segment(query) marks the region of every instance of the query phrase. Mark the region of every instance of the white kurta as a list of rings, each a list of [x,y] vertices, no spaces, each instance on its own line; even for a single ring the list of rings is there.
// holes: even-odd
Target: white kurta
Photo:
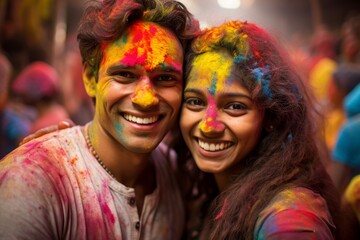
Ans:
[[[135,200],[135,190],[125,186],[113,179],[100,165],[88,149],[80,127],[71,128],[48,134],[23,145],[7,156],[0,163],[0,239],[121,239],[125,240],[140,239],[179,239],[183,230],[184,218],[184,212],[179,190],[168,161],[163,153],[158,149],[153,152],[152,157],[156,167],[157,178],[157,188],[153,193],[145,197],[141,218],[139,218]]]

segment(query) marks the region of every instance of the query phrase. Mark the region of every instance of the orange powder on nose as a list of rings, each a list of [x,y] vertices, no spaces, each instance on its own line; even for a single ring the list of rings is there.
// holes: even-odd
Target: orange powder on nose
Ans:
[[[199,123],[198,128],[205,133],[208,133],[214,131],[220,131],[224,129],[224,127],[223,123],[217,121],[217,114],[216,103],[213,96],[210,96],[208,100],[209,101],[209,105],[207,109],[205,119]]]
[[[148,85],[146,85],[136,90],[135,94],[131,97],[132,102],[137,104],[143,107],[148,107],[153,105],[158,104],[159,100],[156,96],[156,94],[152,88]]]
[[[203,122],[202,120],[199,124],[199,129],[204,132],[207,133],[211,132],[214,128],[211,123],[213,122],[213,118],[210,117],[206,118]]]

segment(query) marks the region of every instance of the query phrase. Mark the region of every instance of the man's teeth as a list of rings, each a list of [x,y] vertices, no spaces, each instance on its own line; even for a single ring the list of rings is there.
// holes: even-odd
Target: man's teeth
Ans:
[[[158,116],[155,116],[147,118],[142,118],[134,116],[128,114],[124,114],[124,118],[129,121],[139,124],[150,124],[156,122],[158,120]]]
[[[199,144],[201,148],[207,151],[220,151],[225,149],[231,146],[231,144],[230,142],[214,143],[210,143],[204,142],[200,140],[198,140]]]

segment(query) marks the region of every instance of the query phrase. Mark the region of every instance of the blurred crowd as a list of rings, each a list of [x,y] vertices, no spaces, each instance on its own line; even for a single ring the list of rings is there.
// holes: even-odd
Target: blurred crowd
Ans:
[[[325,28],[318,28],[310,39],[303,38],[300,34],[295,35],[291,41],[286,42],[289,52],[305,82],[311,85],[318,105],[319,113],[323,115],[323,132],[319,134],[319,144],[323,144],[329,156],[329,161],[325,163],[329,173],[340,192],[350,205],[356,203],[353,196],[360,182],[360,162],[360,16],[353,16],[345,21],[337,32],[330,31]],[[47,126],[56,124],[61,120],[70,119],[76,124],[82,125],[91,120],[93,113],[93,102],[86,94],[82,81],[82,68],[81,59],[74,36],[69,34],[67,40],[61,68],[52,64],[49,46],[40,44],[35,38],[25,42],[20,32],[11,32],[11,26],[4,25],[0,59],[0,159],[16,147],[24,137]],[[38,32],[36,36],[46,38],[44,34]],[[42,13],[44,17],[49,13]],[[23,48],[27,49],[26,53]]]
[[[310,85],[313,90],[314,96],[318,105],[317,107],[323,118],[323,132],[319,133],[319,143],[324,143],[324,149],[329,157],[329,161],[325,163],[329,174],[338,190],[342,198],[342,202],[343,214],[353,221],[354,225],[348,227],[348,231],[356,231],[355,235],[359,236],[359,226],[360,216],[354,210],[358,204],[360,185],[360,15],[349,17],[343,24],[340,30],[336,33],[331,32],[325,28],[318,28],[313,35],[307,45],[305,41],[299,41],[299,36],[295,36],[292,42],[289,42],[289,51],[291,55],[298,67],[299,73],[303,75],[303,79]]]

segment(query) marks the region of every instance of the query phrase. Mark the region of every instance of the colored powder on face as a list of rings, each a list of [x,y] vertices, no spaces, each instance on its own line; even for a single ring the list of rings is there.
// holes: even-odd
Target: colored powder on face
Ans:
[[[159,99],[156,96],[156,94],[153,89],[149,84],[146,84],[146,85],[138,87],[135,91],[134,95],[131,97],[131,101],[145,108],[155,105],[159,103]]]
[[[117,121],[115,124],[115,128],[119,139],[122,140],[124,140],[123,137],[122,133],[123,129],[123,128]]]
[[[197,79],[196,84],[203,86],[210,86],[211,91],[212,91],[214,95],[216,91],[220,91],[222,90],[227,79],[231,72],[232,67],[234,63],[231,58],[224,57],[225,52],[220,52],[210,51],[212,52],[207,52],[196,57],[195,58],[192,64],[192,70],[190,74],[190,79]],[[187,87],[191,87],[192,83],[190,81]],[[196,72],[196,75],[193,73]]]
[[[214,98],[215,97],[211,95],[208,100],[208,107],[206,112],[205,119],[199,123],[199,129],[205,133],[207,133],[215,130],[216,131],[221,131],[224,127],[223,123],[218,122],[217,119],[217,112],[216,103]]]
[[[107,63],[116,61],[117,59],[126,66],[143,65],[147,71],[151,71],[164,62],[171,63],[175,61],[182,63],[182,59],[179,60],[178,49],[179,48],[177,40],[162,28],[152,23],[142,22],[138,22],[130,27],[128,32],[124,34],[125,35],[112,44],[110,43],[106,44],[103,50],[105,60],[101,65],[107,65]],[[122,59],[118,59],[120,55]],[[182,66],[178,68],[182,70]]]
[[[217,83],[217,79],[216,72],[213,73],[213,74],[210,88],[208,88],[208,92],[212,95],[215,95],[216,91]]]
[[[200,55],[195,58],[192,66],[192,70],[190,74],[190,79],[194,79],[194,81],[189,81],[186,88],[201,88],[206,87],[210,95],[208,101],[208,106],[204,120],[200,122],[198,127],[204,132],[219,131],[225,126],[221,123],[217,122],[217,109],[216,105],[215,98],[216,93],[223,90],[224,86],[229,78],[234,63],[232,59],[229,55],[225,55],[225,52],[207,52]]]
[[[173,60],[177,57],[176,56],[172,56],[166,55],[165,58],[165,62],[161,64],[161,67],[164,68],[171,66],[174,70],[179,72],[182,73],[182,61],[175,61]],[[180,79],[181,81],[183,80],[181,79]]]

